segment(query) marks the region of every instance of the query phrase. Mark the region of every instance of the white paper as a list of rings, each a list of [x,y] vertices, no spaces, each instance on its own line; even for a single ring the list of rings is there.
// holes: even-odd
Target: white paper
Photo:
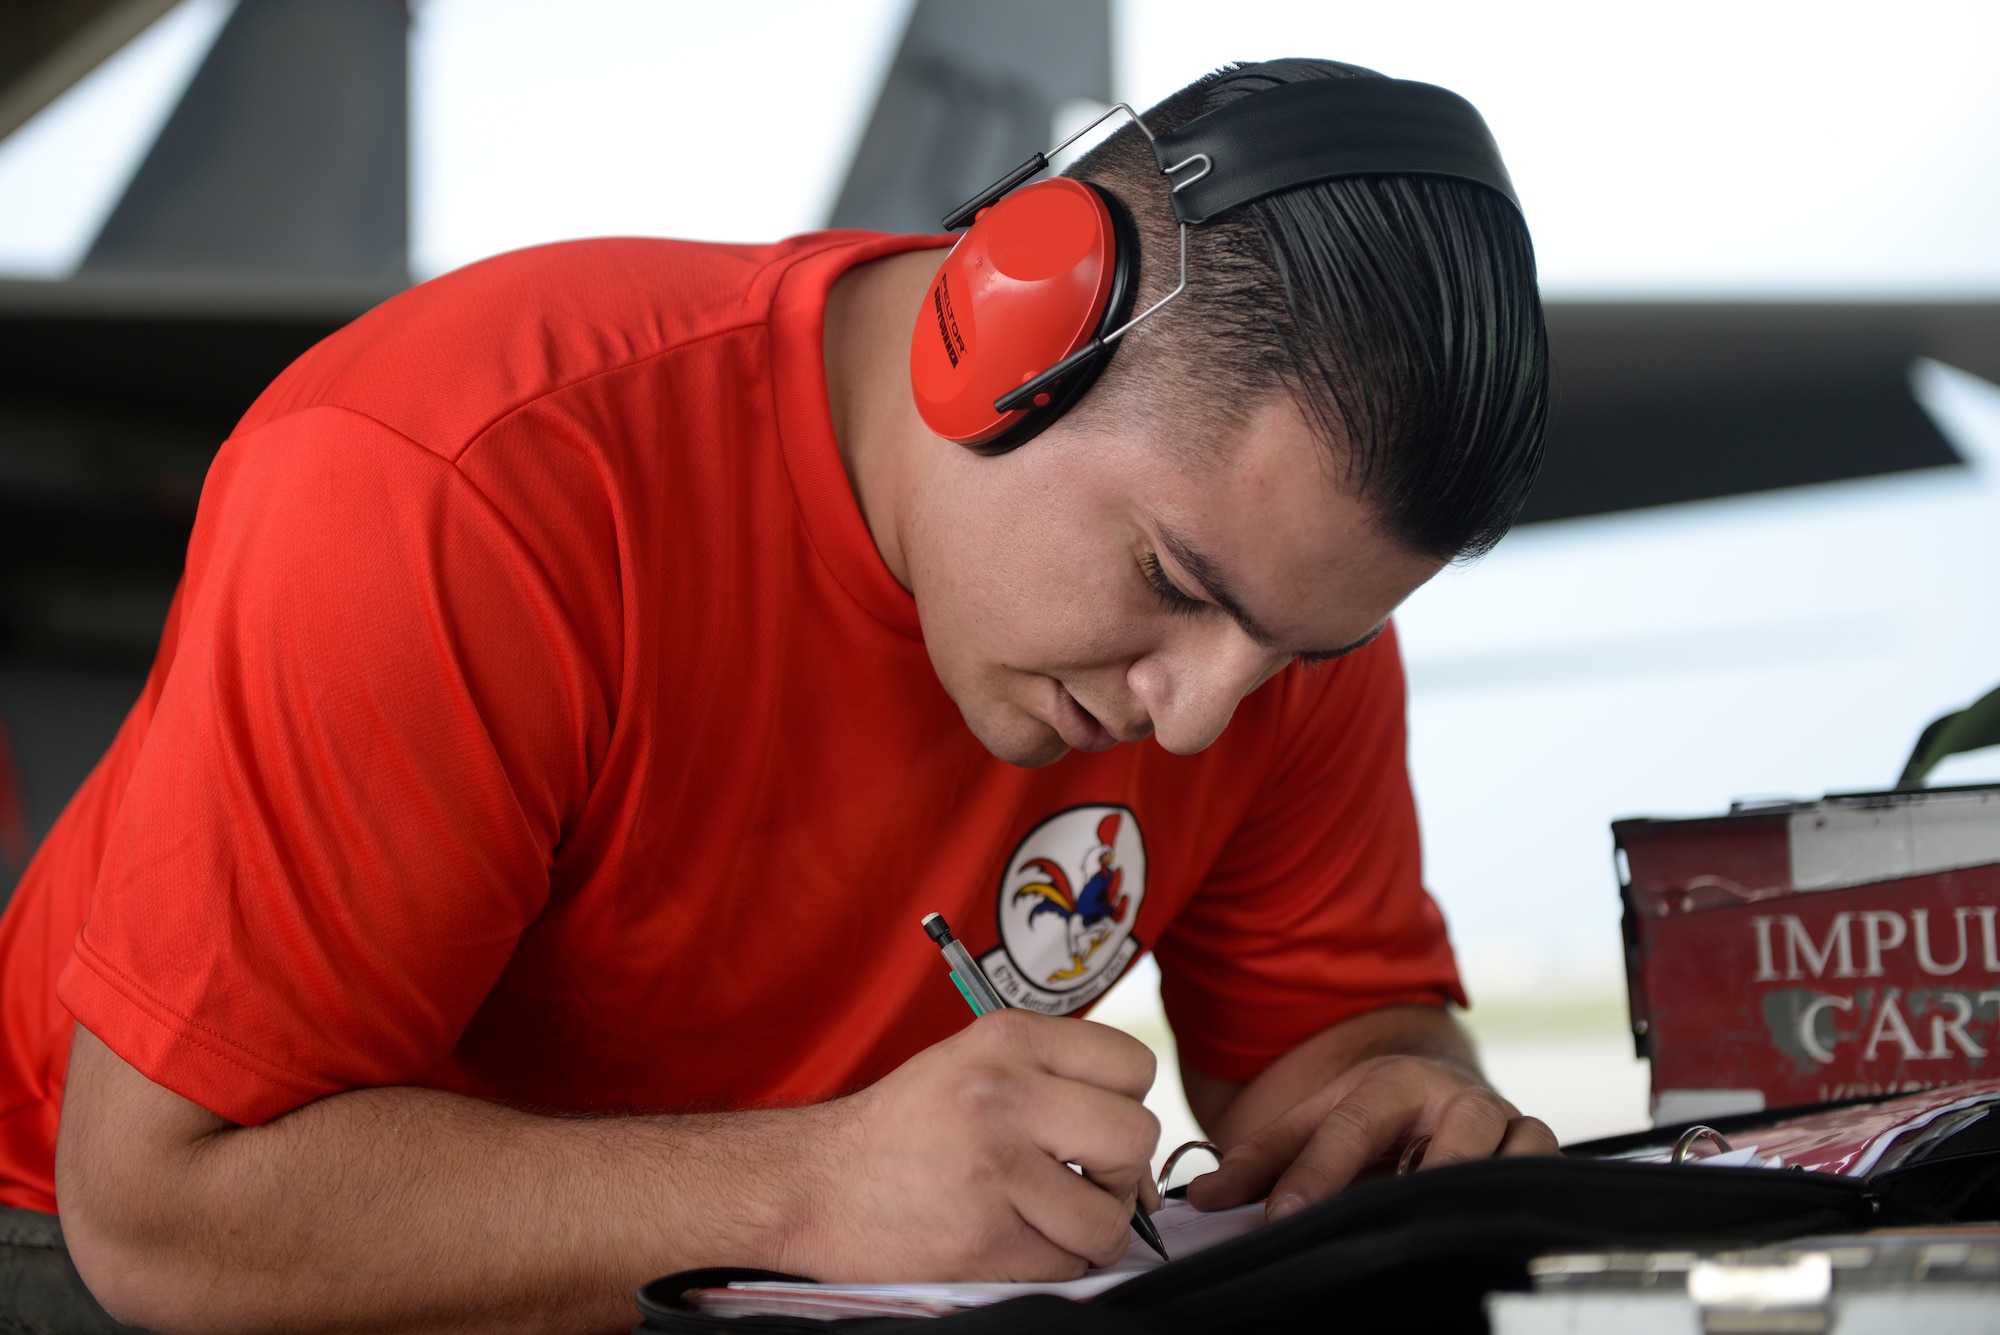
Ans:
[[[1124,1257],[1113,1265],[1069,1281],[1004,1283],[832,1284],[753,1282],[730,1284],[727,1302],[700,1301],[704,1309],[738,1316],[764,1312],[793,1315],[891,1314],[898,1307],[914,1315],[979,1306],[1029,1294],[1052,1294],[1072,1299],[1089,1298],[1165,1263],[1134,1235]],[[1263,1226],[1264,1202],[1206,1214],[1179,1200],[1167,1202],[1152,1218],[1170,1258],[1180,1259]]]

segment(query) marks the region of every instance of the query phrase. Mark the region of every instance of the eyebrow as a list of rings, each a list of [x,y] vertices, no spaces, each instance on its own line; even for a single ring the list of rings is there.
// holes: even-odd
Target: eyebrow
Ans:
[[[1156,526],[1162,544],[1179,564],[1195,579],[1214,602],[1230,615],[1249,636],[1260,645],[1274,650],[1278,648],[1278,638],[1249,614],[1234,593],[1226,576],[1215,561],[1194,547],[1168,526],[1162,523]],[[1333,650],[1301,652],[1295,656],[1310,662],[1323,662],[1338,658],[1366,646],[1381,634],[1387,623],[1385,619],[1356,641]]]

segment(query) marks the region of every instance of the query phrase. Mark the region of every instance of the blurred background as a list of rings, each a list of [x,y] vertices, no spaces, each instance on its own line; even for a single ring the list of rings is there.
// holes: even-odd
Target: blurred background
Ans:
[[[1145,105],[1225,61],[1314,54],[1450,86],[1480,106],[1505,151],[1538,245],[1560,389],[1547,470],[1520,527],[1495,553],[1423,589],[1401,615],[1429,881],[1451,920],[1490,1068],[1504,1090],[1571,1140],[1645,1125],[1645,1073],[1626,1031],[1610,819],[1721,811],[1732,799],[1888,787],[1922,724],[2000,681],[2000,78],[2000,7],[1989,0],[1645,5],[1127,0],[418,0],[42,0],[0,6],[0,896],[106,744],[144,679],[213,450],[264,383],[311,343],[405,285],[505,249],[568,237],[628,233],[756,241],[829,225],[932,231],[941,213],[1113,100]],[[1172,1055],[1149,964],[1114,990],[1097,1012]],[[1933,783],[2000,777],[1999,748],[1949,761]],[[1168,1078],[1156,1096],[1169,1144],[1194,1132]]]

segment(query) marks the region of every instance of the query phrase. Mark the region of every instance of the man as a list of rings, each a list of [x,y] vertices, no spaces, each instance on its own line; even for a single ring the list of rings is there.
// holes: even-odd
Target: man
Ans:
[[[1075,1018],[1145,948],[1158,955],[1190,1104],[1228,1154],[1190,1193],[1206,1209],[1266,1198],[1275,1217],[1327,1195],[1420,1135],[1430,1164],[1554,1145],[1485,1083],[1446,1002],[1462,1001],[1440,916],[1421,888],[1391,611],[1448,561],[1498,541],[1539,458],[1547,362],[1527,233],[1505,196],[1462,180],[1398,175],[1323,181],[1267,197],[1191,234],[1188,292],[1132,334],[1081,403],[1021,449],[988,457],[933,435],[911,402],[910,332],[941,256],[933,239],[834,233],[761,248],[602,241],[502,256],[405,293],[305,355],[260,398],[216,459],[156,668],[124,731],[41,852],[0,932],[9,990],[0,1202],[60,1216],[79,1271],[113,1315],[152,1328],[618,1329],[640,1282],[694,1265],[753,1265],[833,1279],[1066,1277],[1117,1258],[1157,1137],[1143,1046]],[[1135,217],[1143,304],[1173,286],[1167,182],[1130,129],[1078,166]],[[1156,130],[1286,81],[1364,74],[1325,62],[1272,62],[1206,80],[1147,115]],[[1018,1009],[968,1022],[917,919],[942,910]]]

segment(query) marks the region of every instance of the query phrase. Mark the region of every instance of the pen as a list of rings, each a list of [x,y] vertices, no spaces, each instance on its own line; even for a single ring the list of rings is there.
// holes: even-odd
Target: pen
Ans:
[[[1006,1003],[1000,998],[964,946],[954,938],[948,925],[940,914],[933,912],[922,919],[922,925],[933,941],[937,943],[952,972],[951,976],[977,1017],[1006,1007]]]
[[[939,947],[951,971],[952,980],[976,1017],[1007,1007],[961,942],[956,940],[942,915],[933,911],[920,921],[929,936]],[[1170,1260],[1157,1230],[1139,1202],[1135,1201],[1132,1226],[1144,1242],[1164,1260]]]

